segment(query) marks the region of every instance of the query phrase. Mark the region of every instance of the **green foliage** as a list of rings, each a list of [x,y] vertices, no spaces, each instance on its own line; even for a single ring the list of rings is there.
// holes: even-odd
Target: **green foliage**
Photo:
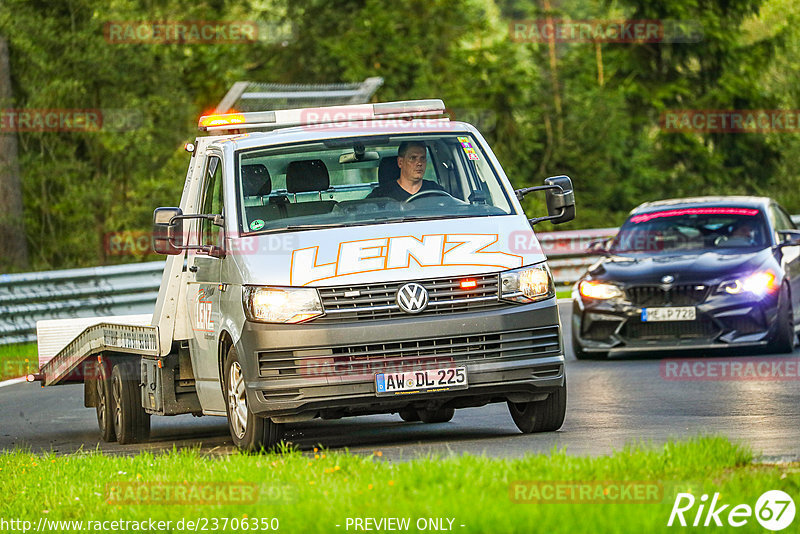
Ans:
[[[216,104],[235,80],[283,83],[332,83],[382,76],[385,82],[375,98],[382,100],[442,97],[457,118],[488,117],[483,130],[516,188],[537,184],[548,175],[569,174],[576,184],[579,217],[565,228],[605,227],[619,224],[631,208],[643,201],[697,194],[725,193],[770,194],[792,211],[800,210],[800,142],[796,134],[695,134],[662,132],[658,117],[669,109],[792,109],[800,101],[798,53],[800,9],[790,0],[734,0],[707,2],[692,0],[621,0],[589,3],[579,0],[548,2],[528,0],[334,0],[202,1],[197,3],[76,0],[33,1],[5,0],[0,6],[0,32],[9,39],[16,108],[76,108],[125,110],[134,116],[136,128],[129,131],[19,133],[26,229],[34,265],[37,269],[92,265],[131,260],[106,254],[103,237],[114,231],[148,231],[153,207],[178,203],[188,159],[180,146],[195,135],[196,117]],[[703,40],[691,43],[557,43],[552,53],[547,43],[516,43],[508,33],[511,21],[548,17],[572,19],[674,19],[690,21],[703,29]],[[282,42],[265,41],[254,44],[113,44],[103,37],[104,22],[145,20],[248,20],[292,27],[292,37]],[[543,213],[542,197],[530,194],[524,202],[530,216]],[[544,223],[540,230],[557,229]]]

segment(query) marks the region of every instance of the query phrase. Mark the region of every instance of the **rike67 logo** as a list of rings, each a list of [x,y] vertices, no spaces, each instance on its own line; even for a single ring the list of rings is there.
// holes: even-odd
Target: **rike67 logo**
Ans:
[[[794,502],[788,494],[779,490],[770,490],[760,496],[753,507],[747,504],[739,504],[734,506],[720,502],[720,493],[714,493],[709,503],[709,495],[703,493],[698,500],[692,493],[678,493],[668,520],[667,526],[683,526],[703,527],[714,526],[718,527],[725,526],[737,528],[746,525],[754,517],[763,528],[773,531],[780,531],[792,524],[796,511]]]

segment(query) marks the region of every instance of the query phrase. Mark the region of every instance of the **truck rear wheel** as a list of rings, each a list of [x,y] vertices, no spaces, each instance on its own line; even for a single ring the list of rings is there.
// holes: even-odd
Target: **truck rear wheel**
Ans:
[[[93,380],[96,390],[96,411],[98,424],[101,434],[101,439],[106,442],[112,442],[116,441],[116,437],[113,419],[113,411],[111,399],[111,381],[106,368],[106,361],[95,364],[97,378]]]
[[[235,349],[232,345],[227,354],[224,368],[223,391],[225,395],[228,420],[230,433],[235,445],[241,449],[254,452],[273,449],[281,440],[282,426],[270,419],[257,416],[248,409],[245,385],[242,367]]]
[[[142,405],[140,387],[140,377],[133,371],[129,362],[118,362],[113,367],[111,379],[111,397],[114,416],[113,420],[114,430],[120,444],[140,443],[145,442],[149,439],[150,431],[150,414],[146,413]]]
[[[435,410],[422,409],[418,410],[418,415],[420,420],[425,423],[443,423],[448,422],[453,418],[455,410],[452,408],[442,408]]]
[[[411,408],[404,408],[399,411],[399,415],[403,421],[408,422],[416,422],[420,421],[418,410]]]
[[[522,433],[530,433],[556,431],[561,427],[565,418],[567,393],[566,382],[542,401],[519,403],[508,402],[509,411],[516,425]]]

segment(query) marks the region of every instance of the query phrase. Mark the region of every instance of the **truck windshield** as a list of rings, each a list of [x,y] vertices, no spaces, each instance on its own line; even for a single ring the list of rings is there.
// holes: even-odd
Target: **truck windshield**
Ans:
[[[669,253],[689,251],[752,248],[763,248],[767,242],[767,232],[763,214],[757,209],[730,207],[699,207],[695,208],[674,209],[633,215],[623,225],[610,247],[611,253]]]
[[[439,134],[423,136],[383,136],[337,139],[272,148],[242,150],[237,153],[237,174],[242,230],[247,233],[394,222],[418,219],[476,217],[513,214],[514,210],[503,186],[477,141],[468,134]]]

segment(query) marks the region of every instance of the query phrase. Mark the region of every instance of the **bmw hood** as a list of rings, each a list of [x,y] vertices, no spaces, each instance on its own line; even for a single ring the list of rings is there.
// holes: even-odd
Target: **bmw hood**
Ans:
[[[726,252],[708,251],[690,254],[645,256],[636,254],[621,256],[613,256],[599,261],[590,268],[588,273],[592,279],[613,281],[624,284],[661,284],[664,277],[671,276],[674,283],[701,283],[710,284],[717,283],[732,277],[751,272],[759,268],[772,257],[769,248],[756,251],[736,251]]]

